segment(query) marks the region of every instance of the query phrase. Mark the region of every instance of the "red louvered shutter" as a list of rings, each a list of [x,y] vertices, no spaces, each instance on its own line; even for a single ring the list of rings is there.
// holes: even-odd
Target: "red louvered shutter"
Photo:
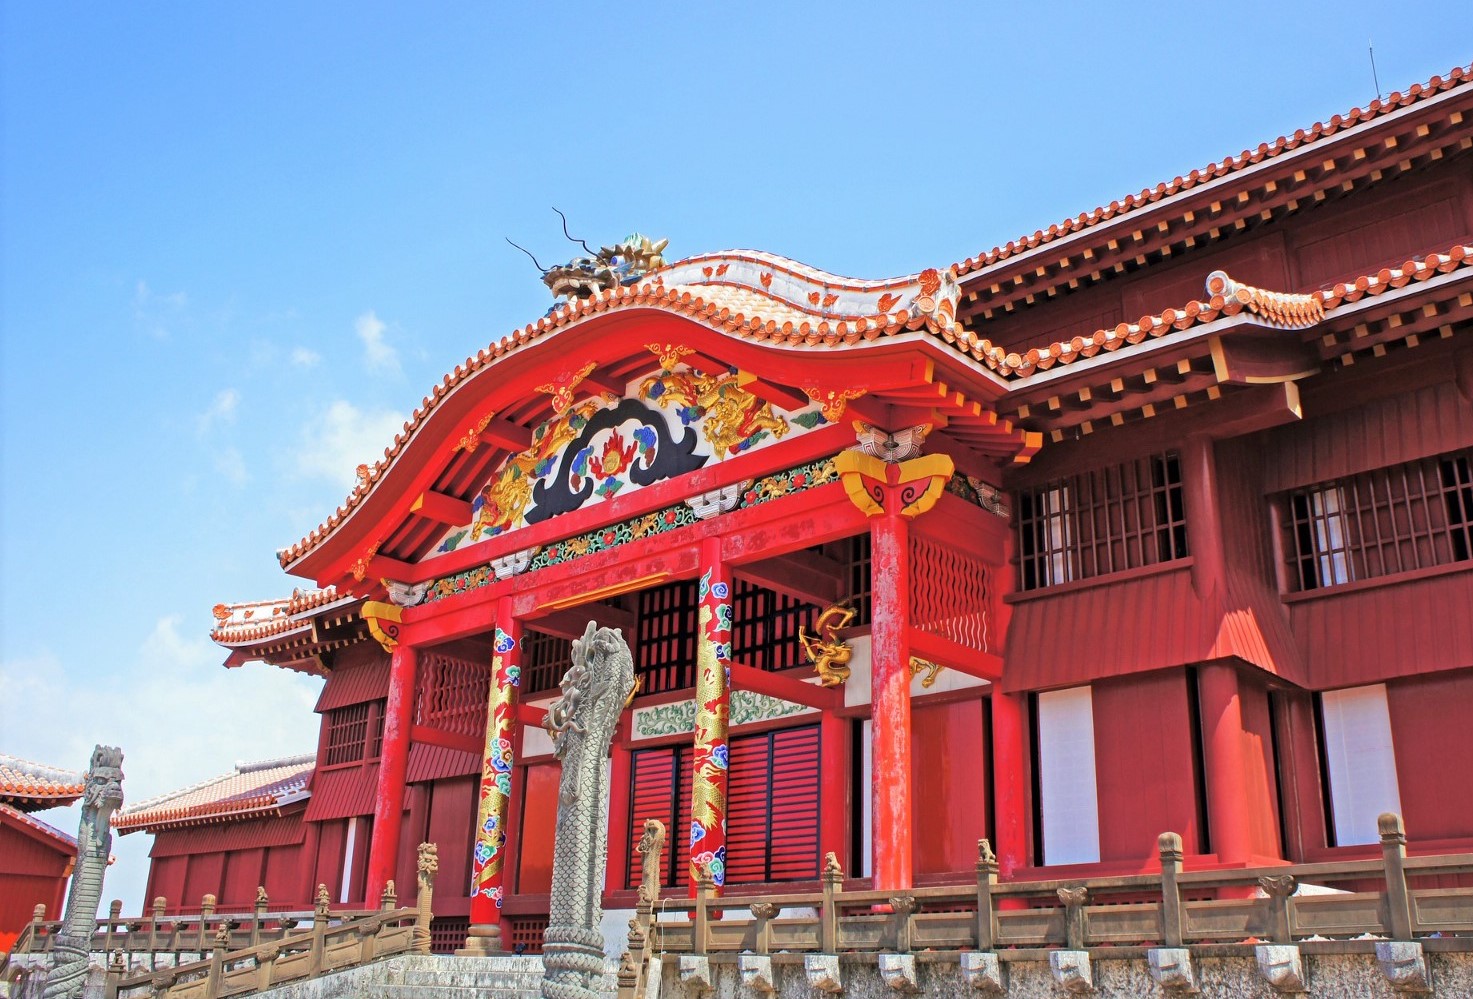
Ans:
[[[667,850],[671,871],[668,883],[683,889],[689,885],[689,848],[692,819],[693,797],[692,746],[680,746],[674,756],[678,777],[678,792],[674,820],[669,826]]]
[[[818,878],[819,870],[820,741],[819,727],[815,725],[772,732],[772,766],[769,881],[782,881]]]
[[[731,739],[728,793],[726,881],[730,884],[763,882],[767,880],[767,850],[770,813],[771,763],[771,741],[768,734]]]
[[[631,753],[631,823],[627,864],[626,887],[633,888],[638,886],[640,866],[637,848],[646,819],[657,819],[665,824],[667,831],[667,854],[675,851],[675,844],[679,839],[673,810],[676,766],[680,761],[679,747],[664,747]],[[670,880],[668,874],[661,879],[667,885]]]

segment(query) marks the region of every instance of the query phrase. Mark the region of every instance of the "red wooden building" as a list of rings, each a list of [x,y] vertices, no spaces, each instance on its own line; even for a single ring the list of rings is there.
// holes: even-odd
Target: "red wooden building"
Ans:
[[[37,764],[0,753],[0,951],[7,950],[20,931],[31,921],[36,904],[44,904],[49,918],[60,918],[68,880],[76,859],[77,839],[32,816],[35,811],[68,805],[81,798],[85,785],[82,773]]]
[[[120,836],[143,830],[154,834],[146,900],[163,897],[170,913],[196,913],[205,894],[213,894],[222,910],[247,910],[256,900],[258,887],[264,887],[277,909],[307,909],[326,860],[319,855],[316,826],[302,822],[310,793],[307,786],[314,770],[314,755],[304,755],[236,765],[234,771],[122,809],[112,819]]]
[[[417,840],[440,843],[442,932],[487,944],[533,938],[546,908],[558,769],[539,721],[586,621],[624,629],[642,682],[614,744],[607,905],[628,904],[635,831],[651,816],[676,829],[666,881],[685,891],[694,869],[734,894],[816,879],[825,851],[882,889],[971,876],[977,838],[990,837],[1006,875],[1109,873],[1149,866],[1159,831],[1180,831],[1192,866],[1311,860],[1370,852],[1379,811],[1403,812],[1413,849],[1473,846],[1473,804],[1454,792],[1473,779],[1473,92],[1462,69],[959,262],[890,281],[852,281],[759,251],[712,253],[667,265],[636,239],[547,276],[568,301],[453,368],[326,523],[278,555],[284,569],[325,589],[276,603],[219,607],[216,635],[234,664],[254,658],[327,675],[317,767],[305,813],[338,897],[373,899],[390,877],[406,884]],[[833,606],[849,672],[843,683],[819,685],[798,641]]]

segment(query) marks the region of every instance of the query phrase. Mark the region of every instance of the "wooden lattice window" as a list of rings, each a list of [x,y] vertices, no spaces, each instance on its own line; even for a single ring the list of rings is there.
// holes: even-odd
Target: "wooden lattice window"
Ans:
[[[557,688],[571,661],[571,639],[527,629],[522,639],[523,665],[521,692],[523,696]]]
[[[652,694],[688,688],[694,686],[698,623],[698,593],[696,580],[687,580],[639,592],[638,643],[636,650],[636,673],[643,677],[641,694]]]
[[[370,724],[371,703],[365,702],[331,710],[325,717],[327,733],[324,765],[329,766],[360,761],[364,759]],[[381,741],[381,725],[377,736]],[[382,711],[377,714],[382,718]]]
[[[834,555],[846,566],[845,593],[842,602],[855,610],[855,616],[850,624],[851,628],[870,624],[872,605],[871,553],[872,547],[870,535],[866,533],[845,538],[836,543]]]
[[[1315,484],[1283,495],[1280,508],[1288,583],[1293,589],[1308,590],[1473,559],[1473,449],[1467,449]]]
[[[1184,558],[1188,554],[1181,468],[1178,453],[1166,452],[1048,482],[1018,493],[1015,501],[1021,586],[1028,590]]]
[[[773,671],[808,665],[797,636],[799,627],[812,622],[822,611],[820,607],[739,578],[733,588],[733,658],[737,661],[761,670]]]
[[[440,653],[427,651],[420,657],[415,718],[418,723],[440,730],[476,737],[483,735],[490,678],[489,667]]]

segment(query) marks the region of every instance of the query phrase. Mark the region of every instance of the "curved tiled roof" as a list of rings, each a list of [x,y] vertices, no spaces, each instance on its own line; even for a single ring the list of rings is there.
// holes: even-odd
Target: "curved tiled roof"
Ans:
[[[114,815],[113,825],[122,833],[146,829],[224,820],[282,807],[309,797],[308,784],[314,768],[315,754],[306,754],[237,765],[233,771],[125,808]]]
[[[1279,293],[1239,284],[1222,272],[1213,272],[1206,285],[1209,297],[1126,323],[1022,353],[1005,352],[982,341],[986,348],[976,356],[1004,377],[1023,376],[1153,338],[1246,312],[1271,325],[1289,329],[1304,329],[1317,324],[1334,308],[1473,264],[1473,246],[1457,245],[1447,251],[1412,260],[1395,269],[1388,268],[1309,294]]]
[[[454,388],[498,360],[557,331],[603,313],[627,309],[653,309],[695,320],[707,327],[749,341],[785,347],[834,348],[872,342],[883,337],[923,330],[960,342],[976,339],[955,322],[959,293],[954,274],[930,269],[914,275],[878,281],[863,281],[830,274],[786,258],[758,251],[738,250],[695,256],[655,271],[633,284],[605,291],[587,299],[559,304],[547,315],[482,350],[455,368],[424,398],[378,462],[359,468],[358,481],[348,499],[322,525],[293,545],[276,553],[283,568],[316,546],[366,498],[426,420]]]
[[[0,753],[0,802],[8,801],[14,804],[29,806],[27,810],[68,804],[83,795],[86,776],[80,772],[47,766]]]
[[[1415,84],[1403,92],[1394,92],[1384,101],[1376,99],[1364,108],[1353,108],[1344,115],[1335,115],[1327,122],[1317,122],[1309,128],[1258,146],[1173,179],[1060,222],[953,265],[954,272],[960,277],[1068,235],[1116,218],[1221,177],[1334,135],[1346,129],[1375,119],[1463,84],[1473,77],[1473,66],[1455,68],[1445,76],[1435,76],[1423,84]]]

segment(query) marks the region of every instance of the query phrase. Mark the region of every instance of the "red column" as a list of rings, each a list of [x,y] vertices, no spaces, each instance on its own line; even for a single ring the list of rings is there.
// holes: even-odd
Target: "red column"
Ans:
[[[488,708],[472,863],[470,923],[466,954],[503,950],[502,908],[505,890],[507,830],[514,760],[513,739],[515,732],[517,696],[521,671],[522,624],[511,613],[511,601],[503,599],[498,606],[488,698]]]
[[[820,720],[820,756],[823,773],[837,776],[832,780],[826,780],[822,785],[819,823],[820,857],[832,851],[839,859],[844,870],[851,869],[849,828],[850,800],[850,782],[842,776],[850,773],[850,726],[847,720],[825,709]]]
[[[376,796],[364,904],[371,907],[376,905],[387,882],[394,878],[398,855],[416,680],[417,655],[414,646],[398,645],[393,649],[388,697],[384,720],[384,731]]]
[[[1212,850],[1224,863],[1248,863],[1252,850],[1248,809],[1250,800],[1244,768],[1243,727],[1237,672],[1233,666],[1214,664],[1199,667],[1199,699],[1205,757],[1205,777],[1209,828]]]
[[[1024,695],[1006,694],[994,686],[991,697],[992,759],[994,782],[994,828],[997,841],[994,845],[1001,875],[1005,876],[1028,864],[1028,846],[1026,810],[1028,780],[1025,765]]]
[[[726,800],[729,757],[728,736],[732,607],[731,588],[722,557],[720,537],[704,538],[701,548],[703,571],[699,586],[699,625],[695,695],[696,713],[692,761],[693,793],[689,846],[690,891],[693,898],[698,878],[709,877],[719,895],[724,884],[726,852]]]
[[[871,669],[872,746],[871,757],[873,884],[876,890],[904,889],[913,884],[913,862],[911,788],[911,716],[908,629],[910,597],[908,524],[897,511],[890,510],[871,520],[872,564]]]

